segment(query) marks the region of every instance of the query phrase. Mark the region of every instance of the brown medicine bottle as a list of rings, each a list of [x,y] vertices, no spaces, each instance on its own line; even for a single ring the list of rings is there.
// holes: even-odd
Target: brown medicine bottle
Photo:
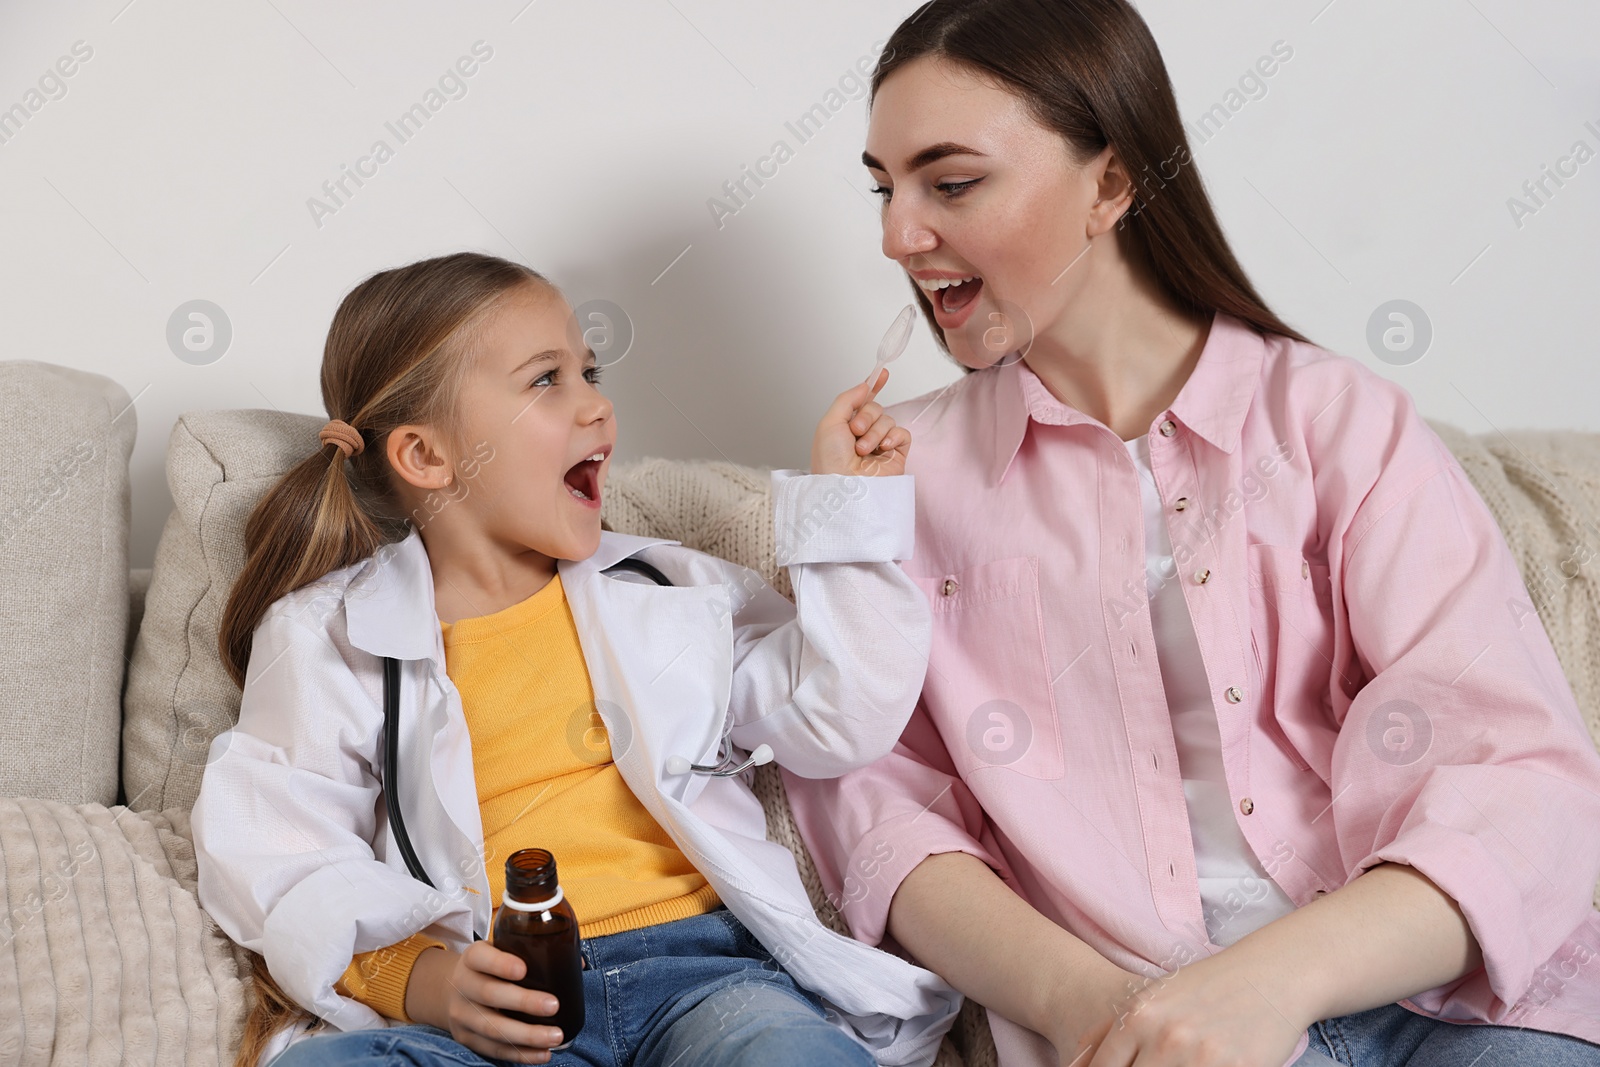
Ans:
[[[555,857],[544,849],[524,849],[514,852],[506,861],[504,894],[491,934],[492,945],[522,958],[528,969],[517,985],[553,995],[559,1003],[554,1016],[535,1016],[508,1010],[507,1015],[522,1022],[559,1027],[562,1032],[562,1049],[571,1045],[584,1025],[585,1013],[578,919],[558,884]]]

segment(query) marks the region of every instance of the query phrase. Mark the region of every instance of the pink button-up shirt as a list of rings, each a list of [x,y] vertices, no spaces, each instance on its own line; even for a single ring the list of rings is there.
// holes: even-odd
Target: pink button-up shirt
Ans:
[[[1235,818],[1266,872],[1299,907],[1385,860],[1414,866],[1460,905],[1484,954],[1484,968],[1400,1003],[1431,1017],[1537,1028],[1600,1042],[1600,915],[1590,902],[1600,870],[1600,758],[1498,525],[1447,448],[1418,415],[1407,392],[1353,360],[1277,336],[1264,338],[1230,315],[1217,314],[1195,371],[1149,431],[1151,461],[1173,547],[1173,567],[1198,636]],[[1055,399],[1024,362],[971,374],[942,391],[889,409],[913,433],[918,515],[915,557],[902,565],[922,586],[934,611],[934,639],[921,701],[896,750],[875,764],[832,782],[785,777],[791,802],[828,890],[860,940],[878,944],[899,881],[929,854],[962,850],[984,859],[1022,898],[1120,967],[1151,978],[1218,951],[1204,922],[1182,780],[1148,609],[1140,482],[1127,448],[1104,424]],[[1044,1039],[990,1013],[1004,1067],[1057,1063]],[[1264,883],[1243,878],[1238,900],[1257,899]]]

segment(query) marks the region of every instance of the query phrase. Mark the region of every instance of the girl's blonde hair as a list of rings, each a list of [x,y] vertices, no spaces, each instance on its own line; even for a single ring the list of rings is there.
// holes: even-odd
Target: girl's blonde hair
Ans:
[[[322,400],[330,416],[350,424],[362,435],[363,449],[347,459],[336,443],[323,444],[284,475],[254,506],[245,529],[246,561],[227,599],[219,635],[220,656],[235,684],[243,687],[255,628],[278,598],[335,570],[360,561],[407,530],[385,449],[387,435],[399,425],[422,424],[439,428],[461,456],[465,450],[457,402],[463,384],[475,363],[478,328],[504,295],[528,285],[555,287],[532,269],[491,255],[466,252],[421,261],[368,277],[344,298],[333,318],[326,341],[321,373]],[[254,1067],[274,1034],[290,1023],[313,1018],[275,984],[260,954],[250,954],[254,993],[235,1067]]]

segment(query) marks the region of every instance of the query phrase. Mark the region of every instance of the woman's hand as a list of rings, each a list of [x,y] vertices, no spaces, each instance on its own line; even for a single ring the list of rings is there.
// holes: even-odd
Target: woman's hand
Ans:
[[[1168,977],[1135,980],[1124,990],[1122,998],[1100,1023],[1083,1035],[1074,1049],[1059,1049],[1063,1067],[1281,1067],[1312,1021],[1289,1017],[1295,1010],[1287,1003],[1273,1003],[1278,990],[1263,987],[1238,970],[1224,952],[1189,964]]]
[[[515,984],[527,971],[522,958],[498,949],[486,941],[478,941],[460,953],[441,948],[427,948],[416,958],[406,992],[406,1013],[414,1020],[447,1030],[456,1041],[486,1057],[540,1065],[550,1060],[549,1049],[564,1040],[558,1027],[522,1023],[502,1013],[508,1009],[539,1016],[554,1015],[558,1000],[548,993],[525,989]]]
[[[887,476],[903,474],[911,441],[910,433],[894,421],[873,398],[887,381],[888,371],[883,368],[874,383],[863,382],[840,394],[832,403],[819,424],[814,438],[811,459],[811,473]]]
[[[1118,1007],[1127,995],[1146,981],[1143,977],[1123,969],[1095,954],[1090,967],[1081,963],[1069,972],[1051,977],[1047,967],[1042,980],[1050,984],[1039,1017],[1048,1021],[1040,1032],[1051,1041],[1058,1053],[1060,1067],[1086,1067],[1089,1057],[1081,1053],[1086,1046],[1091,1055],[1106,1031],[1108,1023],[1115,1020]]]

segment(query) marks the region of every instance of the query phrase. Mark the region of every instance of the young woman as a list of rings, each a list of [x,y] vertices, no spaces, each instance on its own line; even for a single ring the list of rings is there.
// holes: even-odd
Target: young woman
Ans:
[[[1003,1067],[1276,1067],[1294,1061],[1375,1065],[1600,1064],[1600,916],[1590,904],[1600,864],[1600,758],[1494,518],[1402,388],[1304,339],[1267,310],[1229,250],[1190,155],[1165,66],[1146,26],[1125,0],[932,0],[898,27],[875,74],[865,163],[883,198],[883,252],[905,268],[943,346],[972,372],[945,390],[889,409],[918,439],[917,555],[904,565],[931,602],[935,633],[922,701],[891,756],[832,782],[788,781],[801,826],[856,935],[872,945],[889,937],[987,1008]]]
[[[246,527],[247,562],[226,606],[220,650],[243,691],[238,725],[215,740],[193,820],[201,902],[232,939],[256,953],[258,999],[239,1060],[248,1067],[289,1044],[273,1065],[554,1063],[592,1065],[894,1063],[930,1059],[960,997],[934,975],[819,925],[788,851],[766,840],[762,806],[736,769],[754,751],[806,777],[842,773],[887,753],[910,715],[925,667],[930,619],[920,591],[893,562],[912,553],[912,479],[902,473],[910,438],[871,398],[884,379],[843,392],[819,423],[811,470],[773,473],[776,550],[795,587],[796,607],[747,570],[666,541],[603,532],[599,509],[618,427],[563,295],[534,271],[470,252],[375,274],[345,297],[329,330],[321,378],[330,420],[307,456],[261,499]],[[551,1016],[560,1005],[548,991],[522,988],[523,960],[487,942],[510,854],[529,846],[550,850],[580,925],[586,1022],[575,1036],[506,1015]],[[398,660],[395,797],[384,796],[385,658]],[[387,814],[396,799],[422,872],[414,878]],[[610,568],[632,558],[671,582],[637,584]],[[310,1013],[332,1025],[315,1037],[282,1025]]]

